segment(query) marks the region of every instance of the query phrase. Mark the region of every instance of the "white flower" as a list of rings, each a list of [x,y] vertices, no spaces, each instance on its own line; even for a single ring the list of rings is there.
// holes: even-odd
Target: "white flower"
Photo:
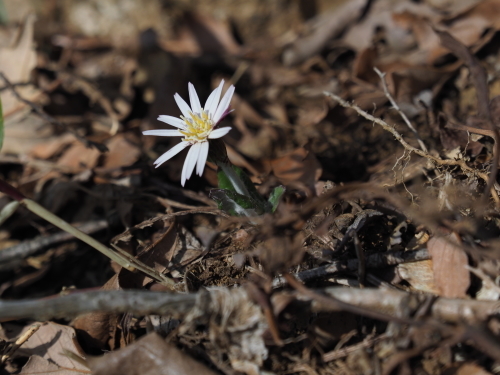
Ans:
[[[188,153],[182,170],[181,181],[183,187],[186,180],[190,178],[196,165],[196,173],[201,177],[208,156],[209,144],[208,140],[222,137],[230,131],[232,127],[227,127],[215,129],[219,122],[230,112],[229,108],[231,99],[234,93],[235,87],[231,85],[220,102],[219,101],[224,83],[223,79],[218,87],[211,93],[206,102],[202,108],[194,86],[190,83],[188,84],[191,107],[176,93],[174,98],[182,113],[180,118],[164,115],[159,115],[158,120],[178,128],[174,129],[149,130],[142,133],[145,135],[168,136],[177,136],[184,137],[181,142],[160,156],[154,163],[157,168],[188,146],[192,146]]]

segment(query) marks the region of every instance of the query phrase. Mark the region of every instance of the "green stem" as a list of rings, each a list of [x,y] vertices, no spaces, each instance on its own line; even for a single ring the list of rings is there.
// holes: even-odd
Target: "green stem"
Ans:
[[[32,212],[36,214],[54,225],[78,238],[100,252],[126,269],[133,272],[137,270],[141,271],[158,282],[168,287],[173,288],[175,284],[173,280],[159,273],[128,254],[122,251],[118,254],[93,238],[74,227],[59,217],[55,215],[31,199],[25,198],[19,202]]]

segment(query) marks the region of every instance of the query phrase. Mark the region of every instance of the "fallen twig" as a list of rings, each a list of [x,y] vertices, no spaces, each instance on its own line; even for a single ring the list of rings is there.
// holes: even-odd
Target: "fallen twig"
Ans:
[[[180,316],[184,315],[195,305],[198,294],[172,294],[160,292],[140,291],[95,291],[91,292],[80,292],[60,297],[30,300],[14,301],[0,301],[0,321],[29,318],[43,321],[55,318],[72,318],[79,315],[94,312],[123,313],[129,313],[140,316],[152,314]]]
[[[358,350],[370,347],[379,342],[390,338],[390,336],[386,334],[382,334],[372,338],[368,338],[359,343],[344,348],[336,349],[326,353],[322,355],[323,361],[328,362],[339,359],[345,357],[354,352]]]
[[[487,174],[480,172],[466,164],[465,160],[444,159],[434,156],[418,148],[412,146],[406,142],[398,131],[381,119],[373,116],[368,113],[355,104],[351,104],[335,94],[328,92],[323,93],[336,101],[342,106],[346,108],[351,108],[366,119],[381,126],[385,130],[391,133],[396,139],[405,149],[418,155],[426,158],[440,165],[457,166],[462,169],[463,173],[468,173],[480,177],[488,185],[489,177]],[[490,191],[493,198],[498,205],[500,203],[500,199],[495,189],[492,187]]]
[[[44,323],[34,323],[27,331],[12,344],[11,345],[6,352],[0,359],[0,364],[3,364],[9,358],[31,337],[36,333],[43,324]]]
[[[416,137],[420,147],[424,152],[428,152],[427,148],[418,134],[417,130],[415,128],[411,123],[408,118],[401,109],[390,93],[388,89],[387,84],[385,78],[386,72],[382,73],[379,69],[375,67],[374,70],[380,78],[382,83],[383,89],[385,95],[392,105],[400,115],[403,120],[408,127],[414,134]]]
[[[0,301],[0,320],[27,319],[47,320],[54,318],[68,318],[92,312],[129,313],[138,316],[154,314],[169,315],[180,318],[186,314],[198,303],[206,306],[211,298],[211,293],[218,293],[221,288],[215,288],[188,294],[176,294],[141,290],[77,292],[66,296],[16,301]],[[309,291],[331,297],[339,302],[335,306],[312,300],[313,311],[322,312],[342,310],[346,305],[357,307],[356,313],[367,316],[369,311],[375,312],[386,320],[396,319],[410,324],[417,323],[409,318],[428,299],[426,294],[414,294],[396,290],[379,288],[367,288],[361,289],[341,287],[331,287]],[[427,315],[442,322],[453,323],[479,324],[500,313],[499,301],[482,301],[466,299],[452,299],[436,297],[433,302]],[[229,288],[224,294],[238,293],[240,288]]]
[[[372,268],[380,268],[405,263],[431,259],[427,249],[419,249],[421,250],[390,252],[373,254],[366,257],[365,262],[365,266],[367,269]],[[304,271],[298,273],[293,275],[297,280],[304,281],[326,277],[341,272],[353,272],[358,270],[359,266],[359,259],[350,259],[348,260],[334,261],[331,264]],[[286,283],[283,277],[278,277],[273,280],[273,288],[283,287]]]
[[[67,241],[74,238],[74,236],[67,232],[63,231],[47,236],[39,236],[16,245],[0,251],[0,271],[2,271],[16,267],[25,258],[33,255],[47,247],[62,242]],[[76,227],[76,228],[84,233],[89,234],[99,231],[108,227],[108,224],[106,220],[100,220],[96,221],[90,221]]]

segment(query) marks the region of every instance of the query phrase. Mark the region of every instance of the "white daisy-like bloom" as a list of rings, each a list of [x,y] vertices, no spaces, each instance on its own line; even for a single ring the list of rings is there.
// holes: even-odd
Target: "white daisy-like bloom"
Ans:
[[[215,139],[220,138],[227,134],[232,127],[216,128],[218,124],[229,112],[230,102],[234,93],[235,88],[232,84],[220,101],[224,80],[222,80],[217,88],[211,93],[206,102],[204,107],[201,106],[199,99],[193,84],[189,83],[188,86],[189,90],[190,106],[177,93],[173,96],[182,114],[179,118],[166,115],[159,115],[158,120],[164,122],[177,128],[178,129],[170,129],[148,130],[143,132],[144,135],[166,136],[173,137],[184,137],[181,142],[160,156],[154,163],[156,168],[170,159],[185,148],[191,146],[183,166],[181,178],[181,186],[185,185],[186,180],[190,178],[196,165],[196,173],[200,176],[202,175],[207,158],[209,149],[209,139]]]

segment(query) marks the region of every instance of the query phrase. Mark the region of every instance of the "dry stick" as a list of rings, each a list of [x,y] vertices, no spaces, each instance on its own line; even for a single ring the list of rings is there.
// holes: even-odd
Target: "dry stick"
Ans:
[[[20,337],[9,347],[6,353],[2,356],[0,360],[0,364],[3,364],[10,357],[28,340],[32,337],[34,333],[36,333],[43,324],[44,323],[35,323]]]
[[[357,233],[355,233],[353,238],[354,242],[354,246],[356,254],[358,261],[358,271],[357,269],[358,276],[358,280],[361,288],[365,288],[366,266],[366,261],[365,254],[362,247]]]
[[[414,262],[431,259],[427,249],[419,249],[421,250],[409,251],[404,251],[380,253],[373,254],[365,258],[365,264],[366,268],[379,268],[397,265],[403,263]],[[341,272],[353,272],[359,269],[359,259],[348,259],[350,260],[335,261],[330,264],[297,273],[293,275],[298,281],[307,281],[332,275]],[[273,280],[273,287],[276,288],[281,287],[285,285],[285,281],[282,277],[278,277]]]
[[[387,84],[385,79],[386,73],[382,73],[378,68],[374,67],[374,70],[380,78],[383,88],[384,93],[387,98],[390,102],[394,109],[398,112],[405,123],[408,127],[415,135],[422,151],[428,152],[427,148],[418,134],[417,130],[416,130],[407,117],[401,109],[390,93],[388,89]]]
[[[172,315],[176,318],[180,318],[189,312],[194,305],[198,303],[205,306],[213,293],[218,293],[219,289],[212,290],[202,290],[196,293],[186,294],[175,294],[142,290],[77,292],[66,296],[16,301],[8,301],[0,300],[0,320],[29,318],[43,321],[55,318],[71,318],[78,315],[94,312],[119,313],[127,312],[138,316],[154,314],[163,315]],[[306,298],[320,295],[328,300],[327,304],[313,298],[312,310],[322,312],[343,310],[347,306],[349,311],[376,319],[391,320],[402,323],[421,324],[415,320],[404,318],[406,313],[411,315],[426,301],[428,295],[407,293],[402,291],[374,288],[361,289],[340,287],[330,287],[311,291],[295,281],[294,285],[298,284],[307,291]],[[442,322],[475,325],[483,323],[491,317],[500,314],[500,305],[498,301],[483,301],[436,297],[427,315]],[[239,288],[230,288],[229,293],[240,293]],[[366,315],[371,310],[378,316]],[[354,312],[351,308],[358,308]]]
[[[22,260],[40,251],[49,246],[62,242],[67,241],[74,238],[74,235],[64,231],[47,236],[38,236],[30,240],[24,241],[17,245],[4,249],[0,253],[0,271],[2,271],[16,267]],[[79,230],[86,234],[97,232],[108,227],[108,222],[105,220],[97,220],[84,223],[75,227]]]
[[[0,76],[5,82],[8,87],[18,100],[26,104],[30,107],[42,118],[46,121],[56,126],[62,130],[68,131],[76,137],[80,141],[88,147],[93,147],[102,152],[107,152],[108,148],[104,144],[92,141],[85,138],[81,136],[76,132],[68,127],[62,122],[47,114],[41,107],[34,103],[22,97],[17,91],[15,87],[6,76],[3,72],[0,71]]]
[[[334,350],[323,354],[322,358],[324,362],[328,362],[342,358],[348,356],[348,355],[361,349],[368,348],[379,342],[390,338],[390,336],[386,334],[382,334],[376,337],[366,339],[359,343],[346,347]]]
[[[43,321],[55,318],[72,318],[79,315],[94,312],[123,313],[129,313],[139,316],[154,314],[161,315],[172,315],[178,318],[189,312],[203,293],[193,294],[179,294],[145,291],[130,291],[105,291],[79,292],[65,296],[51,298],[15,301],[0,301],[0,321],[30,318]]]
[[[428,349],[437,346],[438,344],[442,347],[451,347],[457,344],[461,341],[463,341],[463,331],[462,327],[457,327],[459,328],[457,332],[453,332],[450,337],[445,340],[442,340],[441,343],[435,342],[427,342],[422,346],[411,348],[403,351],[397,352],[393,355],[387,359],[383,366],[382,375],[389,375],[401,364],[421,354]]]
[[[338,102],[341,106],[355,110],[360,115],[366,119],[381,126],[385,130],[391,133],[402,146],[409,151],[426,158],[440,165],[457,166],[461,168],[464,173],[468,173],[476,175],[488,183],[489,177],[488,175],[468,166],[464,160],[441,159],[408,144],[399,133],[391,126],[381,119],[373,116],[368,113],[355,104],[351,104],[335,94],[328,92],[323,93]],[[490,188],[491,195],[497,204],[500,204],[500,199],[495,189]]]

